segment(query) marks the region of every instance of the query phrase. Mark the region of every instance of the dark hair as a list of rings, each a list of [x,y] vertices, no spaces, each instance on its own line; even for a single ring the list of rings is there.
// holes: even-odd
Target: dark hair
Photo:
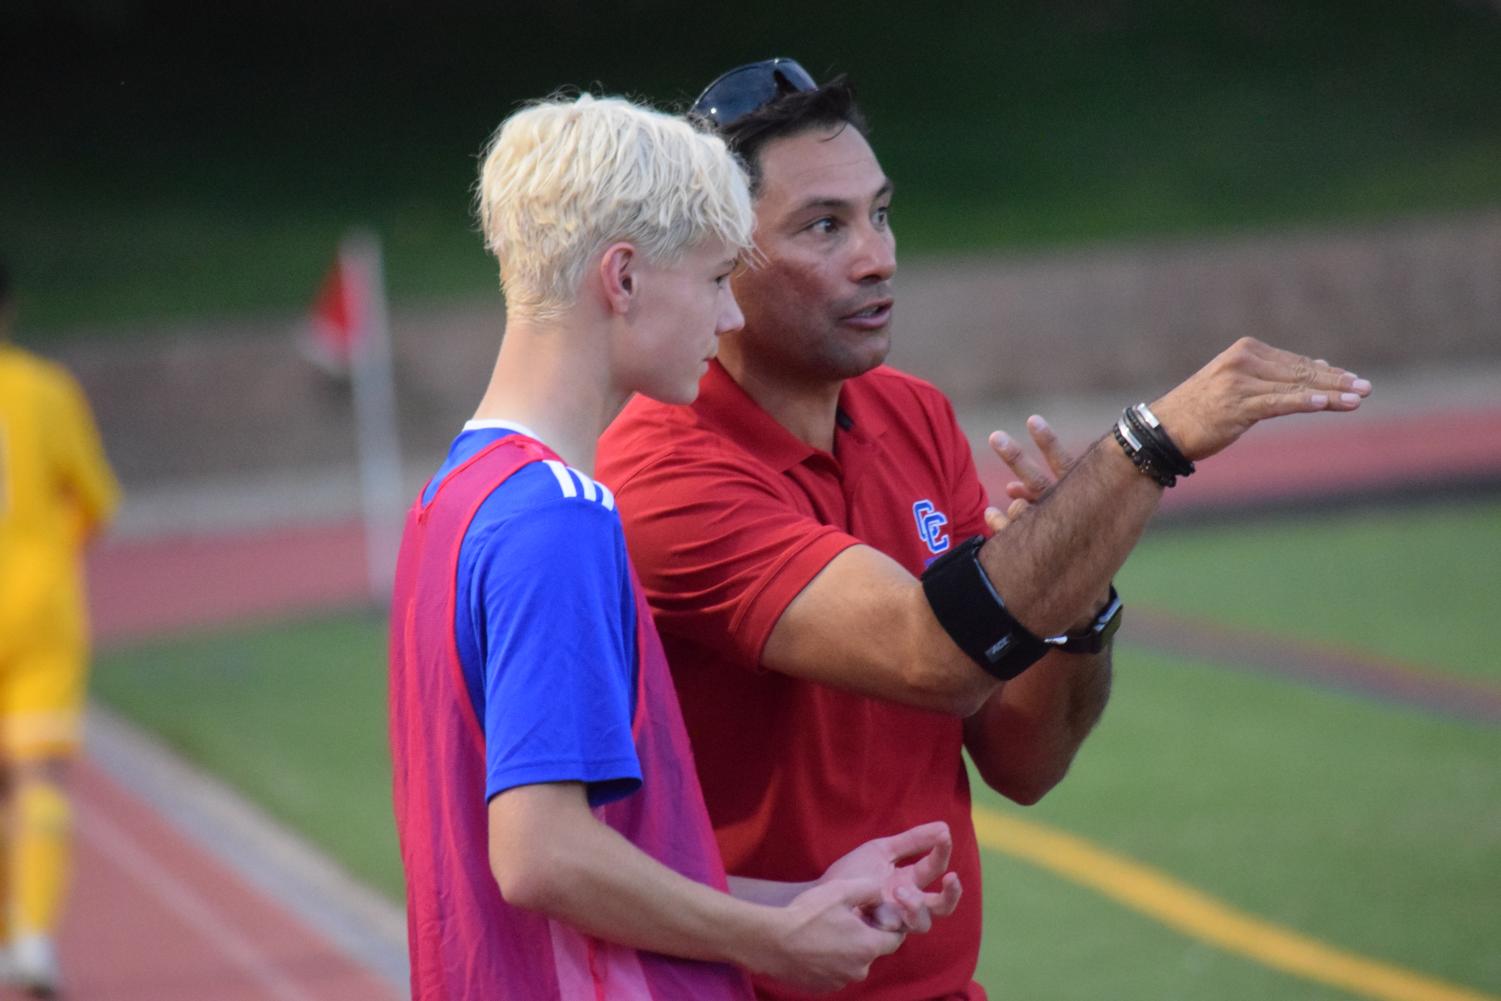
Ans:
[[[719,131],[733,152],[740,156],[747,168],[753,194],[759,189],[762,176],[759,156],[762,149],[773,140],[801,134],[821,127],[844,125],[854,128],[861,136],[869,137],[868,126],[857,104],[854,89],[842,73],[813,91],[789,92],[745,115]]]

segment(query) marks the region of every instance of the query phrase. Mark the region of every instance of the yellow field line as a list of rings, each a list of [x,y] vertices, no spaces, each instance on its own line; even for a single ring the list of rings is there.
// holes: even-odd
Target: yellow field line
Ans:
[[[1202,940],[1279,970],[1379,1001],[1501,1001],[1497,997],[1340,950],[1235,909],[1164,874],[1100,848],[1083,839],[1046,826],[975,806],[972,812],[980,845],[1028,861],[1090,888],[1191,937]]]

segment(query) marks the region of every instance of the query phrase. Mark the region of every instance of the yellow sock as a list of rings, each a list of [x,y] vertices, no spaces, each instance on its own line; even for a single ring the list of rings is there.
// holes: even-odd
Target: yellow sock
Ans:
[[[56,932],[70,871],[72,810],[66,795],[58,785],[47,781],[27,780],[16,789],[15,825],[12,832],[9,880],[13,894],[11,898],[11,934],[16,937],[33,934],[51,937]]]
[[[12,890],[10,846],[12,842],[11,832],[12,822],[12,804],[7,796],[0,799],[0,947],[6,946],[11,938],[11,924],[10,917],[13,899]]]

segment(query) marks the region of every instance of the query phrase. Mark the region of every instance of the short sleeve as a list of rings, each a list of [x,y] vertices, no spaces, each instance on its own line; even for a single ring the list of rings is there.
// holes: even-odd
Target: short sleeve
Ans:
[[[566,781],[584,782],[595,806],[638,789],[642,778],[632,733],[636,671],[635,610],[621,525],[614,511],[586,498],[557,501],[489,526],[478,547],[468,590],[469,609],[483,669],[483,711],[487,764],[486,799],[518,785]]]
[[[616,489],[632,557],[650,599],[657,627],[664,635],[687,639],[732,663],[758,670],[767,639],[788,605],[836,555],[860,541],[804,512],[778,476],[753,459],[721,451],[690,452],[680,448],[642,468]]]

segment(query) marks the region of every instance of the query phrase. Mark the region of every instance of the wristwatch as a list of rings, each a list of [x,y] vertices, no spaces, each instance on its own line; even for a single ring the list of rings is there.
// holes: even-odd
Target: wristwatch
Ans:
[[[1056,636],[1044,638],[1044,642],[1056,649],[1075,654],[1098,654],[1105,650],[1121,625],[1123,604],[1112,583],[1107,602],[1090,626],[1078,632],[1060,634]]]

